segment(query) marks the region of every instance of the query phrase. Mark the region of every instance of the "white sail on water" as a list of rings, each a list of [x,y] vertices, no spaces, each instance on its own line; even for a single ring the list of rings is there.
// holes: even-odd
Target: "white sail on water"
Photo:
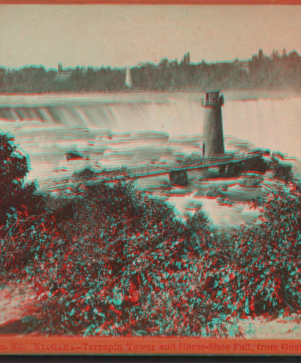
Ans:
[[[127,67],[126,75],[125,84],[127,87],[131,87],[132,85],[132,80],[131,76],[130,69],[131,68]]]

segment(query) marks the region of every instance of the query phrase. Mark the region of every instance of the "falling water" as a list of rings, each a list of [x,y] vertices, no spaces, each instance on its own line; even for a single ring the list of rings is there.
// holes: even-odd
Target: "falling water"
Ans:
[[[200,104],[200,93],[176,93],[150,94],[127,93],[123,94],[83,95],[0,96],[0,126],[2,131],[12,133],[22,149],[30,156],[31,170],[28,176],[29,180],[66,176],[83,167],[90,166],[96,169],[151,163],[161,165],[166,165],[179,161],[193,153],[199,153],[202,140],[203,120],[203,110]],[[301,98],[295,97],[280,99],[227,100],[226,94],[223,110],[223,122],[226,150],[243,150],[253,147],[260,147],[281,152],[294,160],[293,166],[296,173],[300,173],[301,149],[299,145],[301,105]],[[248,188],[246,181],[247,176],[224,181],[217,178],[209,178],[206,172],[195,171],[189,173],[189,184],[186,188],[171,187],[167,175],[136,181],[136,187],[143,190],[176,206],[179,213],[194,211],[201,203],[207,211],[215,224],[221,226],[238,224],[251,220],[257,215],[246,207],[244,200],[266,192],[269,188],[264,183],[258,188]],[[205,198],[207,191],[219,188],[235,205],[229,203],[222,206],[216,199]],[[76,150],[83,156],[82,160],[67,161],[65,153],[71,150]]]

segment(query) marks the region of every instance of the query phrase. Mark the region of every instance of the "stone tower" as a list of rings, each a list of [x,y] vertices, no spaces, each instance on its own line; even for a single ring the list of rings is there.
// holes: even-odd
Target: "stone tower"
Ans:
[[[203,151],[203,156],[210,156],[224,154],[224,140],[223,136],[222,113],[221,108],[224,102],[223,96],[219,94],[219,91],[206,91],[206,102],[202,101],[202,105],[205,109],[204,124],[204,128],[203,132],[204,136]]]

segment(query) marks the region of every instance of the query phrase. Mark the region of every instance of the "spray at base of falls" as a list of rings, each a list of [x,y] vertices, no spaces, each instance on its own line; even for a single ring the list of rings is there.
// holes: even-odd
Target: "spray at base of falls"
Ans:
[[[0,109],[0,125],[3,132],[8,132],[15,136],[16,141],[29,156],[31,169],[28,179],[40,179],[70,175],[77,170],[90,166],[95,169],[154,163],[160,165],[168,165],[201,151],[204,110],[200,105],[200,95],[180,94],[107,94],[70,97],[7,96],[2,102]],[[301,103],[301,98],[273,99],[264,99],[248,101],[226,100],[223,112],[224,135],[233,135],[225,138],[225,150],[245,150],[256,146],[280,151],[291,156],[301,158],[301,151],[299,146]],[[193,211],[197,205],[202,205],[217,223],[226,225],[239,220],[238,216],[244,216],[244,210],[240,205],[236,211],[234,207],[220,206],[218,202],[207,202],[201,199],[209,189],[219,188],[219,183],[224,185],[224,190],[230,190],[234,181],[204,180],[201,173],[189,175],[189,184],[185,189],[171,187],[167,177],[146,179],[142,182],[136,182],[136,187],[154,195],[163,198],[176,206],[182,214],[186,211]],[[66,153],[71,151],[79,151],[86,160],[67,160]],[[296,160],[295,169],[301,171],[300,164]],[[246,189],[244,194],[247,199],[251,189]],[[173,197],[181,193],[182,197]],[[232,199],[237,194],[232,192]]]

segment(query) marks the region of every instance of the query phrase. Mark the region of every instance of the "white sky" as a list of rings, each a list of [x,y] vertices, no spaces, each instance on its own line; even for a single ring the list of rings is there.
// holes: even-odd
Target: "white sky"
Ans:
[[[56,5],[0,5],[0,65],[10,67],[20,67],[26,65],[43,65],[47,68],[54,67],[60,62],[66,67],[93,65],[97,67],[106,66],[116,67],[133,66],[139,63],[148,61],[158,63],[163,57],[180,60],[185,52],[190,52],[192,62],[197,63],[203,59],[208,62],[238,59],[248,59],[261,48],[269,56],[275,48],[281,53],[284,47],[288,52],[295,50],[301,54],[301,6],[289,5],[230,5],[226,6],[214,5]]]

